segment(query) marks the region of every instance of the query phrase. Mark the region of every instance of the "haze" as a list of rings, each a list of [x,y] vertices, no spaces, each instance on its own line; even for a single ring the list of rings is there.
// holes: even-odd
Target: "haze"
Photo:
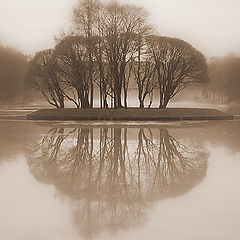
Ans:
[[[229,53],[240,54],[240,29],[238,26],[240,19],[239,11],[240,7],[240,1],[236,0],[204,0],[200,1],[192,0],[170,0],[166,1],[152,0],[145,1],[143,0],[123,0],[121,1],[142,6],[149,12],[151,21],[161,35],[167,35],[173,37],[177,37],[187,41],[204,53],[207,57],[216,56],[223,56]],[[55,46],[54,37],[62,31],[69,28],[71,19],[71,8],[78,0],[0,0],[0,44],[6,46],[11,46],[21,51],[26,54],[33,54],[37,51]]]

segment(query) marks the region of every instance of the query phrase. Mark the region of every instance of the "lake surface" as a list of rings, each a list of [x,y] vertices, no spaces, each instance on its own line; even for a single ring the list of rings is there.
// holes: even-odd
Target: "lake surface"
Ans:
[[[0,126],[0,239],[9,240],[43,240],[112,239],[143,240],[147,239],[182,240],[211,240],[240,239],[239,223],[240,219],[240,121],[235,121],[150,123],[119,122],[115,124],[109,122],[38,122],[22,120],[8,120],[1,119]]]

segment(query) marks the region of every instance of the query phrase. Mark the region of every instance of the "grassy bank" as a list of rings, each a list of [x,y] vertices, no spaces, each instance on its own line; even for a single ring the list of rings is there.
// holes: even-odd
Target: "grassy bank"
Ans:
[[[101,109],[97,108],[91,109],[77,109],[67,108],[65,109],[44,109],[31,113],[27,115],[27,119],[34,120],[123,120],[132,121],[155,120],[169,121],[174,120],[219,120],[232,119],[233,116],[220,111],[215,109],[193,108],[174,108],[160,109],[156,108],[148,109],[130,108],[124,109],[125,108],[117,109]]]

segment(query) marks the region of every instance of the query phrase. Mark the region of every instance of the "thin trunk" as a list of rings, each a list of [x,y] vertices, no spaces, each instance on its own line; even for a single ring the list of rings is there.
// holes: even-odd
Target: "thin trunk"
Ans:
[[[139,106],[140,108],[144,108],[144,100],[140,100],[140,105]]]
[[[125,92],[124,97],[124,107],[127,108],[127,92]]]
[[[91,90],[90,97],[90,108],[93,108],[93,105],[94,93],[93,81],[91,78],[91,87],[90,92]]]

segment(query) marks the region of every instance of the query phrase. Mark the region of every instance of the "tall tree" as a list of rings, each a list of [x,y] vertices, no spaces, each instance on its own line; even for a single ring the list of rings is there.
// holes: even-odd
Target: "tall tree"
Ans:
[[[93,39],[95,39],[92,37],[96,36],[96,28],[97,14],[99,6],[99,5],[98,1],[94,0],[79,0],[78,5],[74,8],[73,13],[73,22],[75,27],[74,30],[78,34],[83,36],[87,39],[86,43],[88,58],[88,62],[89,74],[88,78],[90,85],[90,105],[91,109],[93,107],[94,93],[94,81],[93,77],[94,53],[94,47],[95,43]]]
[[[167,105],[172,98],[181,91],[190,85],[206,81],[207,79],[207,69],[205,57],[198,50],[194,49],[191,45],[184,41],[176,38],[172,38],[153,35],[148,37],[148,48],[152,56],[152,60],[154,63],[156,71],[158,81],[160,98],[159,108],[166,108]]]
[[[95,49],[95,55],[97,71],[97,77],[95,78],[95,82],[98,88],[99,88],[100,102],[100,107],[103,108],[108,108],[109,106],[108,100],[107,100],[110,96],[111,100],[114,98],[113,92],[114,92],[113,84],[113,80],[110,73],[110,69],[108,64],[105,58],[104,57],[101,39],[99,37],[98,43]]]
[[[29,67],[27,77],[27,84],[28,84],[37,90],[41,92],[48,103],[58,108],[64,108],[64,94],[63,89],[59,80],[59,67],[53,53],[53,49],[44,50],[39,52],[35,54],[34,58],[29,62]]]
[[[155,76],[156,70],[154,64],[154,63],[151,58],[151,56],[146,48],[146,39],[144,36],[140,35],[138,36],[137,45],[137,51],[136,56],[133,60],[133,71],[134,79],[137,85],[137,86],[139,105],[140,108],[144,108],[144,102],[146,97],[149,96],[150,100],[149,107],[151,106],[152,102],[153,92],[157,87],[157,81]]]
[[[90,79],[92,78],[93,72],[93,68],[89,68],[89,56],[87,47],[88,43],[88,39],[84,37],[80,36],[67,36],[63,39],[56,45],[54,53],[56,57],[60,70],[61,80],[66,87],[64,94],[69,100],[74,102],[77,107],[88,108],[92,105],[89,102],[89,92],[92,83]]]
[[[136,42],[138,34],[145,31],[149,27],[146,22],[146,15],[145,11],[141,8],[129,5],[122,5],[114,1],[106,5],[103,9],[100,19],[99,23],[100,27],[101,35],[103,42],[104,53],[110,70],[111,78],[113,80],[114,108],[122,107],[122,95],[124,99],[124,106],[127,107],[127,98],[129,75],[129,71],[131,71],[131,67],[130,63],[134,56],[137,50]]]

